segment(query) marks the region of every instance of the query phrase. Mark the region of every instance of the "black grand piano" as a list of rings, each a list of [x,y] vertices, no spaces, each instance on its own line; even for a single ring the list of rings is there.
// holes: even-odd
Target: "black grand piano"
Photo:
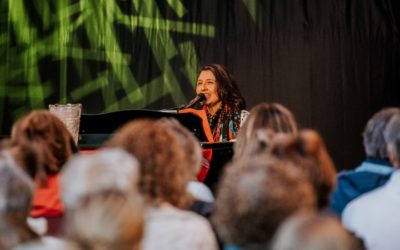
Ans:
[[[230,142],[220,143],[213,143],[209,141],[203,126],[202,118],[195,114],[189,112],[187,113],[179,113],[175,110],[147,110],[137,109],[135,110],[124,110],[106,113],[96,114],[82,114],[80,122],[78,146],[80,150],[95,150],[100,147],[103,143],[109,139],[114,132],[124,124],[135,119],[147,118],[151,119],[174,118],[177,120],[197,137],[203,149],[212,150],[212,156],[210,164],[210,168],[204,182],[208,186],[214,191],[225,164],[231,160],[233,153],[232,147],[234,143]]]
[[[152,119],[169,118],[176,118],[181,124],[187,128],[198,138],[200,142],[207,141],[207,139],[202,126],[201,118],[190,113],[178,113],[172,110],[163,111],[149,110],[125,110],[99,114],[82,114],[80,122],[78,146],[82,149],[96,149],[104,142],[120,127],[124,124],[135,119],[148,118]]]

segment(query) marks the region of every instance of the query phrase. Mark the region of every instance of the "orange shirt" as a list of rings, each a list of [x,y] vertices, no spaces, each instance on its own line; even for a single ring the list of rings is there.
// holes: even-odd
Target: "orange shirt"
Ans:
[[[63,215],[63,205],[61,200],[60,189],[60,174],[55,174],[53,175],[48,175],[46,183],[42,187],[38,187],[34,195],[32,209],[30,213],[30,217],[57,217]]]

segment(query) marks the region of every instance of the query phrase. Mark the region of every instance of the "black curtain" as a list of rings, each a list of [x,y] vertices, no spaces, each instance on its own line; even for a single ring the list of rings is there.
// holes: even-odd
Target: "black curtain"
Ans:
[[[239,0],[226,5],[221,3],[217,7],[217,24],[216,41],[211,41],[215,46],[204,45],[203,63],[215,61],[225,63],[234,73],[250,108],[262,101],[282,103],[292,110],[301,126],[316,129],[321,133],[336,164],[338,169],[355,167],[364,157],[361,137],[364,126],[373,113],[385,106],[400,106],[400,77],[398,69],[400,65],[399,34],[399,7],[396,1],[386,0],[306,0],[300,1],[286,0],[257,2],[257,22],[254,22]]]
[[[12,123],[23,110],[40,107],[40,99],[24,99],[37,89],[27,85],[44,86],[45,104],[58,102],[62,98],[83,104],[85,113],[95,113],[113,109],[132,109],[139,108],[160,109],[180,105],[169,94],[159,97],[150,91],[165,91],[167,83],[159,85],[159,90],[145,87],[154,79],[158,79],[170,69],[177,82],[167,84],[176,84],[183,93],[179,98],[190,100],[194,95],[193,85],[195,78],[194,73],[191,78],[181,69],[191,61],[198,66],[210,63],[223,63],[232,71],[247,102],[248,109],[261,102],[280,102],[294,112],[301,127],[317,129],[321,133],[338,168],[342,169],[355,167],[364,158],[361,135],[364,125],[373,113],[386,106],[400,106],[400,90],[398,69],[400,65],[399,30],[399,6],[395,0],[206,0],[177,1],[183,8],[171,8],[172,1],[156,0],[152,3],[158,10],[144,12],[137,6],[151,1],[110,0],[123,15],[135,17],[126,24],[113,19],[112,33],[103,33],[104,27],[98,29],[99,34],[92,34],[82,25],[71,31],[69,43],[65,45],[62,37],[58,43],[48,45],[49,41],[56,38],[53,34],[64,22],[62,18],[52,24],[53,17],[42,0],[23,1],[29,26],[38,28],[37,36],[42,45],[33,52],[38,53],[49,47],[50,54],[37,59],[38,76],[25,76],[27,65],[35,65],[23,51],[31,45],[18,43],[19,33],[14,27],[20,27],[20,32],[24,32],[23,27],[10,25],[8,9],[12,0],[1,2],[0,21],[1,32],[0,69],[4,73],[14,70],[1,85],[2,131],[8,133]],[[90,14],[103,15],[99,22],[91,15],[92,31],[100,24],[107,23],[108,9],[104,7],[104,3],[91,0],[63,0],[61,5],[49,0],[48,7],[52,13],[61,13],[60,9],[69,11],[71,23]],[[173,45],[193,44],[196,58],[185,58],[185,53],[179,53],[163,65],[158,62],[156,53],[164,53],[162,41],[150,43],[149,39],[159,39],[156,32],[163,32],[172,38]],[[129,58],[127,72],[118,69],[116,73],[105,52],[108,48],[95,42],[106,36],[114,35],[124,58]],[[169,30],[157,29],[158,25],[167,25],[167,22],[149,21],[159,14],[158,19],[174,21],[178,25],[190,24],[188,29],[199,29],[198,23],[215,29],[213,35],[201,35],[182,31],[181,27]],[[148,100],[138,102],[125,96],[136,91],[135,86],[141,87]],[[80,2],[92,3],[93,8],[100,8],[94,12],[86,10],[80,12],[78,8],[88,7]],[[54,48],[58,44],[62,44],[66,55]],[[76,48],[86,51],[82,60]],[[142,21],[147,21],[145,25],[130,26]],[[132,85],[129,79],[135,79],[137,85]],[[17,94],[11,86],[23,92]],[[81,95],[80,88],[89,93]],[[16,68],[21,60],[21,68]],[[99,84],[93,85],[96,80]]]

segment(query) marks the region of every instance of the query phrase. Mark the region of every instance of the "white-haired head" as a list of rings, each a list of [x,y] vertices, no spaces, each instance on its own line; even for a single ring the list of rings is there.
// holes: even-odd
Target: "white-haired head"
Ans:
[[[139,163],[135,158],[121,149],[102,149],[93,154],[83,155],[77,155],[70,160],[63,169],[61,177],[61,192],[64,205],[67,210],[75,207],[81,198],[93,194],[106,191],[117,191],[125,193],[138,193],[139,169]]]
[[[1,215],[9,214],[12,213],[23,219],[27,218],[31,205],[31,201],[33,197],[34,189],[34,184],[27,174],[24,173],[22,169],[18,166],[16,164],[9,153],[10,152],[2,151],[0,153],[0,211]]]
[[[396,115],[391,118],[391,119],[388,124],[385,131],[385,139],[387,143],[387,145],[388,155],[394,167],[400,168],[400,115]]]
[[[39,236],[31,230],[27,223],[27,219],[31,208],[32,200],[34,193],[34,184],[32,179],[23,171],[21,167],[16,164],[11,154],[6,150],[0,151],[0,233],[0,249],[12,249],[16,246],[23,243],[38,240]]]

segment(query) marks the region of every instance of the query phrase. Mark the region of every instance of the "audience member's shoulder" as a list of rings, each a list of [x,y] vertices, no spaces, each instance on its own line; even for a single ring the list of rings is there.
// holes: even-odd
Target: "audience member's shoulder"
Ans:
[[[353,200],[348,203],[348,204],[343,211],[343,216],[352,216],[352,214],[355,214],[361,212],[359,211],[367,212],[367,210],[373,209],[374,206],[380,206],[379,200],[383,197],[381,193],[385,191],[385,186],[380,186],[368,192],[366,192],[362,194]]]
[[[162,221],[166,222],[169,221],[172,223],[189,223],[194,225],[197,224],[204,224],[204,223],[208,224],[207,220],[201,216],[191,211],[189,211],[177,208],[167,204],[164,204],[159,207],[155,208],[150,208],[147,212],[147,216],[146,216],[148,220],[157,221],[162,218],[164,218]]]
[[[214,202],[214,197],[211,191],[208,186],[207,187],[204,183],[197,181],[190,181],[187,186],[187,188],[188,192],[192,194],[195,199],[200,201],[207,202],[211,203]]]
[[[167,246],[170,246],[170,249],[217,249],[217,244],[210,223],[203,217],[192,212],[176,208],[167,204],[167,205],[155,208],[148,209],[146,219],[146,231],[142,249],[148,250],[159,249],[163,249]]]
[[[67,241],[61,240],[63,239],[47,236],[46,236],[36,241],[33,241],[22,244],[14,248],[14,250],[52,250],[56,249],[61,250],[69,250],[78,249],[75,245]]]
[[[357,184],[360,180],[362,181],[363,180],[362,176],[366,174],[365,172],[359,172],[352,170],[346,170],[339,172],[337,175],[337,187],[345,187],[349,185],[353,187],[355,186],[359,186]]]
[[[343,170],[337,173],[337,177],[339,178],[354,174],[356,171],[352,169],[353,170]]]
[[[353,187],[365,187],[369,189],[375,188],[380,186],[387,182],[388,179],[390,178],[391,174],[384,174],[366,171],[343,171],[341,172],[340,172],[337,178],[337,184],[338,186],[347,185],[345,184],[350,185]]]

